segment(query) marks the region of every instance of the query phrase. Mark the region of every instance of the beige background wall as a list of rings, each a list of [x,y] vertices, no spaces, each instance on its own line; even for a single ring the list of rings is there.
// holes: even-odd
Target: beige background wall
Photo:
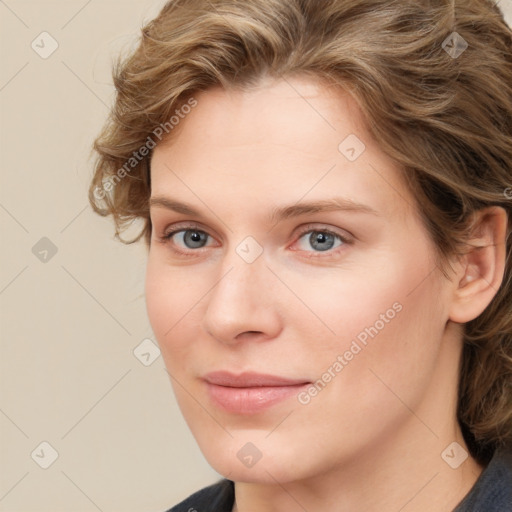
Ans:
[[[161,356],[146,367],[134,354],[134,348],[153,335],[146,316],[144,297],[144,246],[125,246],[114,240],[111,222],[96,216],[88,206],[86,193],[92,167],[88,149],[107,113],[113,90],[110,79],[110,59],[124,45],[130,44],[143,22],[155,16],[165,0],[0,0],[0,65],[1,161],[0,222],[2,233],[0,260],[1,353],[0,360],[0,512],[89,512],[160,512],[219,477],[204,461],[177,408]],[[510,23],[512,19],[512,0],[499,2]],[[153,345],[141,345],[143,354]]]

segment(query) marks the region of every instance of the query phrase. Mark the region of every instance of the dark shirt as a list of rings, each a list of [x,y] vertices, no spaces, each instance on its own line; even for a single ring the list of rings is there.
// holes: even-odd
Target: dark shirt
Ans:
[[[227,480],[223,480],[218,483],[205,488],[195,493],[177,505],[166,512],[231,512],[234,504],[234,482]]]
[[[512,450],[508,451],[501,451],[496,453],[466,496],[452,512],[512,512]],[[234,504],[234,482],[227,480],[223,480],[195,493],[179,504],[166,512],[231,512]]]

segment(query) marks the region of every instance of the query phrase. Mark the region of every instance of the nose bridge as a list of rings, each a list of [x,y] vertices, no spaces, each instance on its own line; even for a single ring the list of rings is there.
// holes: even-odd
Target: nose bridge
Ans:
[[[263,247],[251,236],[246,236],[237,245],[230,247],[224,256],[221,267],[221,273],[222,277],[213,291],[217,288],[217,295],[224,296],[224,300],[228,301],[232,300],[236,301],[236,305],[242,305],[251,303],[255,297],[253,295],[269,278],[269,272],[266,266],[264,251]],[[240,299],[246,299],[242,302]],[[257,306],[257,302],[253,305]]]
[[[279,319],[276,310],[273,306],[274,296],[269,292],[272,275],[267,268],[265,260],[261,254],[253,259],[244,257],[252,250],[242,243],[224,257],[219,277],[208,296],[204,322],[205,329],[216,338],[225,342],[234,341],[239,334],[249,331],[262,333],[268,336],[274,336],[279,327]],[[239,251],[240,247],[246,251]]]

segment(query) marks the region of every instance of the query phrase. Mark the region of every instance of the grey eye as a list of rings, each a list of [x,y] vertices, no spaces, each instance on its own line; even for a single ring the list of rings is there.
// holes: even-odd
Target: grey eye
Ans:
[[[345,243],[345,240],[339,235],[335,233],[331,233],[330,231],[318,229],[319,230],[311,230],[304,233],[299,239],[300,249],[302,250],[311,252],[311,248],[313,248],[314,252],[324,252],[337,247]]]
[[[319,231],[313,231],[310,235],[308,240],[312,247],[319,251],[323,251],[331,249],[334,245],[335,241],[335,236],[331,234]]]
[[[190,249],[194,249],[203,247],[206,243],[209,235],[201,231],[195,230],[182,230],[174,234],[181,237],[185,246]]]

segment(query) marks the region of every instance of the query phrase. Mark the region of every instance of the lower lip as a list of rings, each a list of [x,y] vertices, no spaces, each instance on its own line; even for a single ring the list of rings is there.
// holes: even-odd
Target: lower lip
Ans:
[[[308,383],[288,386],[254,387],[244,388],[240,388],[221,386],[207,383],[208,391],[211,398],[217,405],[228,412],[239,414],[254,414],[265,410],[278,403],[291,397],[295,396],[308,386]]]

